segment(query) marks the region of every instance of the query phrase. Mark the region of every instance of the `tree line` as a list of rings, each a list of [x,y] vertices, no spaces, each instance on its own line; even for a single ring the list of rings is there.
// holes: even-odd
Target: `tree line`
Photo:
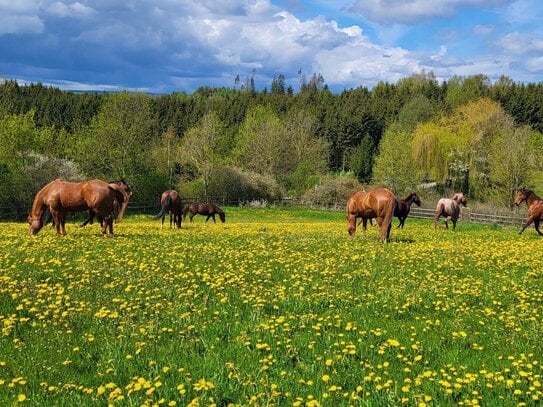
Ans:
[[[186,196],[244,197],[248,199],[271,199],[315,193],[325,184],[338,184],[339,174],[350,174],[349,186],[376,184],[387,186],[400,194],[421,184],[432,182],[462,190],[473,199],[496,200],[508,205],[515,188],[522,184],[537,186],[543,178],[538,156],[543,145],[543,83],[517,83],[504,76],[492,84],[485,75],[458,77],[439,83],[431,73],[424,72],[393,83],[381,82],[371,89],[361,87],[332,94],[319,74],[304,81],[297,92],[286,86],[283,74],[273,79],[269,90],[257,91],[250,83],[239,88],[201,88],[190,94],[182,92],[160,95],[129,92],[107,93],[72,92],[37,84],[23,86],[9,80],[0,84],[0,207],[27,208],[34,193],[44,184],[54,178],[82,179],[94,177],[110,180],[125,178],[132,185],[136,200],[153,200],[163,189],[174,188]]]

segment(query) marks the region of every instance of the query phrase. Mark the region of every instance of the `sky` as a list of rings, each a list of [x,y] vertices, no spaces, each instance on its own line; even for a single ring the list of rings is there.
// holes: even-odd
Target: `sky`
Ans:
[[[543,78],[543,0],[207,0],[0,0],[0,78],[16,80],[20,83],[41,83],[69,90],[130,90],[154,93],[191,92],[202,86],[234,88],[252,76],[257,89],[270,88],[273,78],[283,75],[296,92],[302,77],[308,78],[319,73],[331,90],[336,92],[361,86],[371,88],[380,81],[394,83],[413,74],[432,73],[440,83],[454,76],[483,74],[493,81],[504,75],[516,82],[541,82]]]

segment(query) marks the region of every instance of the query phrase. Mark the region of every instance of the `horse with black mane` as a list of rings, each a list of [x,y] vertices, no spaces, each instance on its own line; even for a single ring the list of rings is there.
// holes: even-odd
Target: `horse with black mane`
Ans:
[[[113,236],[113,218],[114,200],[118,201],[120,205],[118,220],[122,219],[128,205],[129,196],[123,187],[113,184],[109,184],[104,181],[96,179],[77,183],[57,179],[44,186],[36,195],[28,218],[29,228],[29,234],[37,234],[44,225],[44,214],[48,209],[52,217],[57,234],[66,235],[65,224],[67,212],[76,212],[91,211],[103,219],[102,232],[105,236],[108,231]]]
[[[460,211],[460,203],[465,207],[467,206],[467,200],[462,191],[454,194],[453,198],[441,198],[438,202],[436,208],[434,219],[434,227],[437,228],[438,220],[442,215],[445,219],[445,224],[447,230],[448,228],[448,222],[450,219],[453,225],[453,230],[455,230],[456,224],[459,217]]]
[[[164,220],[167,213],[171,214],[170,215],[170,227],[171,229],[174,223],[177,227],[177,228],[181,228],[182,204],[182,200],[180,196],[177,191],[173,190],[167,190],[162,193],[160,201],[161,206],[161,210],[155,217],[156,219],[161,218],[161,229],[163,228]]]
[[[518,189],[516,195],[514,203],[518,206],[525,201],[527,205],[528,211],[528,218],[521,228],[518,234],[522,234],[525,229],[533,222],[535,229],[540,236],[543,235],[539,228],[540,223],[543,219],[543,200],[538,197],[534,192],[530,190],[525,187]]]
[[[398,202],[398,201],[392,192],[385,188],[378,188],[367,192],[365,191],[356,191],[352,193],[347,202],[346,208],[348,227],[348,232],[352,237],[356,231],[356,220],[362,217],[363,229],[364,233],[366,232],[368,219],[376,218],[378,224],[380,228],[379,240],[387,243],[390,239],[390,232],[392,221]]]
[[[206,223],[211,217],[214,223],[216,223],[215,215],[218,215],[222,223],[226,222],[225,221],[225,212],[220,208],[216,205],[212,203],[192,203],[185,206],[182,211],[183,215],[183,219],[185,219],[188,212],[190,213],[189,218],[191,223],[193,221],[193,217],[198,214],[206,216]]]

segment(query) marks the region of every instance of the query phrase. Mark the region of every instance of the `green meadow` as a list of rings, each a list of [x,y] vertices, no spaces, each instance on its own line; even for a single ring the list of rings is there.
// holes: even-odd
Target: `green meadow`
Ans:
[[[151,216],[131,215],[114,226],[115,238],[102,237],[97,224],[80,229],[74,221],[67,224],[67,236],[58,238],[48,226],[36,236],[28,236],[25,223],[0,223],[0,405],[46,406],[402,406],[536,406],[543,400],[543,271],[542,240],[531,227],[520,236],[516,228],[459,224],[456,231],[434,228],[431,221],[408,218],[404,230],[393,229],[389,245],[377,242],[377,228],[369,226],[365,237],[358,230],[354,239],[347,235],[345,214],[305,209],[254,209],[226,208],[227,223],[206,223],[200,215],[179,230],[163,229]]]

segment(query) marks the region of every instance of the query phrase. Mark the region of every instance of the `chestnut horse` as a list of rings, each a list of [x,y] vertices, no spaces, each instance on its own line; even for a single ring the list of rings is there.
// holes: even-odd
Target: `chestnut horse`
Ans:
[[[380,228],[379,239],[381,241],[388,242],[390,239],[390,232],[392,221],[398,202],[395,196],[390,190],[383,188],[378,188],[367,192],[365,191],[356,191],[352,193],[347,202],[346,208],[348,225],[348,232],[352,237],[356,231],[356,218],[362,218],[364,234],[366,232],[367,222],[368,219],[376,218],[378,224]]]
[[[437,228],[438,220],[442,215],[445,219],[445,225],[448,230],[448,220],[451,220],[453,225],[453,230],[455,229],[457,221],[459,217],[460,211],[460,204],[462,204],[465,208],[467,204],[467,200],[462,192],[460,192],[455,194],[452,198],[442,198],[438,201],[434,218],[434,228]]]
[[[125,194],[129,197],[133,196],[130,188],[123,178],[121,180],[109,182],[110,185],[115,184],[120,187],[124,189]],[[87,219],[79,227],[83,227],[89,224],[93,224],[94,219],[95,215],[91,210],[89,210]],[[119,203],[116,199],[114,202],[114,209],[112,215],[114,219],[117,219],[119,211]],[[103,219],[99,217],[100,225],[103,226]]]
[[[186,217],[187,213],[191,213],[189,217],[191,223],[193,221],[193,217],[198,214],[207,216],[206,219],[206,223],[211,217],[213,220],[215,224],[216,222],[215,215],[218,214],[221,221],[223,224],[225,221],[225,212],[220,208],[216,205],[211,203],[192,203],[183,207],[183,219],[187,218]]]
[[[528,210],[528,218],[521,228],[518,234],[522,234],[525,229],[533,222],[535,229],[540,236],[543,235],[539,228],[540,223],[543,219],[543,200],[541,199],[532,191],[523,187],[517,191],[514,203],[518,206],[518,205],[524,201],[526,201],[527,206]]]
[[[394,213],[394,215],[398,218],[400,222],[397,228],[401,228],[403,229],[405,221],[408,216],[412,204],[414,203],[418,206],[422,205],[419,196],[415,193],[411,193],[404,199],[398,200],[398,204]]]
[[[161,218],[161,229],[163,228],[164,220],[167,213],[171,214],[170,215],[170,227],[171,229],[174,223],[177,227],[177,228],[181,228],[182,200],[179,194],[174,190],[167,190],[162,193],[160,200],[161,208],[160,212],[155,216],[156,219]]]
[[[44,186],[36,195],[28,218],[29,226],[29,234],[37,234],[44,225],[43,219],[44,213],[48,209],[53,218],[54,225],[58,234],[66,235],[65,224],[67,212],[74,212],[91,211],[98,216],[104,219],[101,232],[106,235],[108,230],[113,235],[113,215],[114,201],[117,200],[120,204],[118,219],[122,219],[128,203],[129,196],[123,188],[114,184],[109,184],[104,181],[96,179],[77,183],[57,179]]]

